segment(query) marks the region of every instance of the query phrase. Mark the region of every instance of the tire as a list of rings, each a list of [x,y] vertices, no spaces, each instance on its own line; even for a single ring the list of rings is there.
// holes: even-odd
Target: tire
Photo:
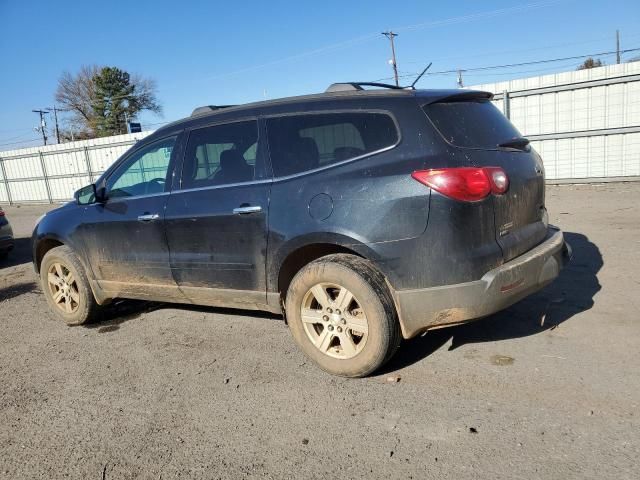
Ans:
[[[394,305],[384,277],[367,260],[349,254],[333,254],[316,260],[303,267],[294,277],[288,289],[285,304],[286,316],[294,339],[305,355],[326,372],[343,377],[365,377],[379,368],[393,356],[401,343],[401,332]]]
[[[78,258],[68,246],[59,246],[48,251],[43,258],[40,269],[41,286],[49,306],[56,316],[61,319],[68,325],[81,325],[94,319],[97,315],[100,308],[95,299],[84,269]]]

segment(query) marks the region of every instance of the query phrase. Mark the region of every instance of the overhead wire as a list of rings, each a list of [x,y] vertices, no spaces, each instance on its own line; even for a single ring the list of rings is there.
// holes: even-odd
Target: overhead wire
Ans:
[[[465,73],[500,69],[504,69],[530,65],[535,65],[551,63],[562,61],[573,60],[614,55],[617,54],[617,51],[607,51],[580,55],[532,61],[497,65],[475,67],[457,68],[433,72],[427,72],[424,76],[447,75],[454,75],[460,72]],[[620,50],[620,54],[638,51],[640,51],[640,48],[632,48],[628,49]],[[419,72],[407,74],[399,76],[405,78],[417,75]],[[386,77],[374,80],[376,82],[392,79],[394,77]]]

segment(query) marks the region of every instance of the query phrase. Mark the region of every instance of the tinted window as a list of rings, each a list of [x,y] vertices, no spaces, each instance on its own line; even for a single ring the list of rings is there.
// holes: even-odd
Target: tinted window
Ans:
[[[258,133],[257,121],[247,121],[202,128],[191,132],[186,150],[182,181],[182,188],[189,188],[236,183],[250,181],[261,177],[255,173],[260,168],[256,164],[257,157]]]
[[[150,145],[136,152],[117,169],[110,177],[107,183],[107,190],[109,198],[137,196],[164,192],[167,174],[172,152],[175,144],[175,138],[173,137]]]
[[[394,145],[398,140],[398,134],[395,124],[390,116],[382,113],[329,113],[323,114],[296,115],[267,119],[269,146],[275,176],[285,176],[309,170],[364,155]]]
[[[521,137],[520,133],[500,111],[488,100],[480,101],[465,101],[437,103],[426,105],[424,109],[429,118],[447,141],[454,145],[463,147],[486,148],[495,149],[498,144],[516,137]]]

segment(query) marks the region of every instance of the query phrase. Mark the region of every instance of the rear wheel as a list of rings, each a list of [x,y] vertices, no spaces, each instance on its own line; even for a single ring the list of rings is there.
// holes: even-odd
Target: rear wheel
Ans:
[[[99,309],[92,292],[82,264],[70,248],[66,246],[61,246],[49,250],[43,258],[40,269],[42,289],[50,307],[57,316],[69,325],[79,325],[87,322],[95,317]]]
[[[286,315],[294,338],[304,353],[324,370],[332,374],[349,377],[360,377],[368,375],[384,364],[398,348],[401,338],[396,312],[384,278],[369,262],[359,257],[343,254],[325,256],[309,264],[297,273],[290,285],[286,299]]]

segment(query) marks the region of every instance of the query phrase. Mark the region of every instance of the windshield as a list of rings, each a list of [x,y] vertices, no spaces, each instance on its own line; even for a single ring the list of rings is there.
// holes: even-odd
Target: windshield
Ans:
[[[445,139],[450,143],[456,146],[462,147],[488,149],[497,149],[499,144],[514,138],[521,137],[520,133],[502,113],[489,100],[455,101],[429,104],[423,107],[426,114]]]

